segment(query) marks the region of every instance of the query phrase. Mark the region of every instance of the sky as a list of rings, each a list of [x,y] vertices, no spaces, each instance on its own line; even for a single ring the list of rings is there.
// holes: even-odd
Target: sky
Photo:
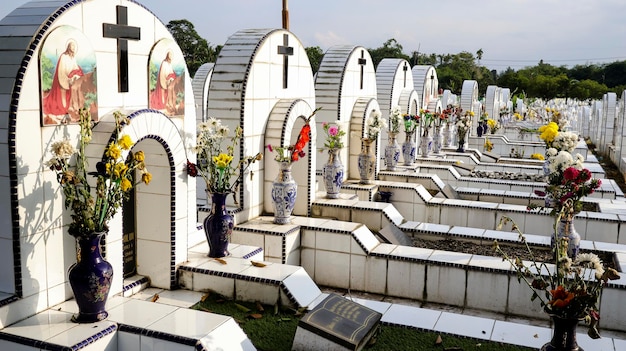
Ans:
[[[291,32],[297,36],[305,47],[318,46],[324,51],[335,45],[358,45],[367,48],[379,48],[389,39],[395,39],[403,48],[404,53],[410,55],[414,52],[429,54],[456,54],[463,51],[475,54],[481,48],[483,52],[481,64],[500,73],[508,67],[515,69],[536,65],[541,60],[552,65],[572,67],[578,64],[599,64],[626,60],[626,0],[429,0],[293,0],[288,2]],[[225,44],[229,36],[242,29],[261,28],[281,28],[282,0],[137,0],[148,8],[165,24],[172,20],[186,19],[194,25],[197,32],[213,46]],[[0,5],[0,19],[26,2],[26,0],[1,0]]]

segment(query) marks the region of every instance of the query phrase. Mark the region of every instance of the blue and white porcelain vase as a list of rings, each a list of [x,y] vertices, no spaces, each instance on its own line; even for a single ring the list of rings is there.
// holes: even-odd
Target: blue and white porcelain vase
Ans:
[[[362,147],[361,152],[358,156],[358,168],[360,179],[360,184],[371,184],[374,177],[375,172],[376,168],[376,157],[372,146],[377,139],[362,138]]]
[[[327,195],[327,198],[334,199],[339,198],[340,191],[343,181],[344,171],[344,167],[340,159],[339,153],[340,149],[336,148],[332,148],[327,151],[329,156],[327,162],[324,166],[322,170],[324,183]]]
[[[430,153],[432,145],[433,139],[433,138],[430,134],[429,128],[425,128],[423,131],[422,136],[420,140],[420,153],[421,157],[428,157]]]
[[[434,131],[432,148],[432,152],[436,154],[439,154],[444,144],[443,136],[441,126],[435,126]]]
[[[209,247],[209,252],[208,256],[214,258],[221,258],[229,255],[228,248],[229,241],[234,227],[234,218],[228,211],[226,207],[226,198],[231,193],[221,193],[211,193],[212,204],[210,214],[204,219],[203,223],[205,234]]]
[[[444,147],[452,147],[453,141],[453,134],[454,128],[452,123],[446,123],[443,131],[444,139],[443,143]]]
[[[101,253],[100,242],[105,233],[103,232],[94,233],[87,237],[81,237],[77,239],[78,247],[77,258],[77,262],[69,268],[69,281],[77,304],[79,309],[79,314],[72,317],[73,321],[79,323],[91,323],[100,321],[107,318],[108,314],[105,308],[113,276],[113,269],[111,264],[104,259]]]
[[[385,157],[386,167],[388,171],[395,171],[400,157],[400,152],[401,150],[396,138],[398,133],[394,132],[389,132],[388,134],[389,140],[389,144],[385,148]]]
[[[402,145],[402,152],[403,156],[404,164],[405,165],[409,166],[414,164],[416,156],[416,144],[414,136],[415,130],[411,132],[405,132],[406,136],[405,142]]]
[[[576,230],[574,226],[573,216],[569,216],[566,218],[561,220],[557,229],[557,236],[559,239],[564,238],[568,239],[567,251],[568,257],[573,260],[577,257],[580,247],[581,236],[579,234]]]
[[[297,184],[292,176],[291,169],[292,163],[289,161],[278,162],[279,166],[279,171],[277,176],[272,185],[272,199],[274,210],[274,224],[287,224],[291,222],[291,215],[294,208],[297,195]]]

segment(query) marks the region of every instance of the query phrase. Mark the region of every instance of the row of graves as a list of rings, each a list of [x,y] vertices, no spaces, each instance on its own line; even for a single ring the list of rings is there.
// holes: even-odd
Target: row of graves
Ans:
[[[620,161],[622,113],[611,119],[611,98],[591,106],[547,102],[540,108],[520,100],[512,103],[509,89],[492,86],[481,101],[477,81],[465,81],[459,96],[439,88],[434,66],[412,66],[404,59],[385,59],[375,68],[366,48],[355,45],[328,48],[315,77],[301,41],[286,29],[244,29],[233,34],[224,45],[216,62],[203,65],[191,80],[180,49],[162,22],[147,8],[133,0],[28,2],[0,21],[0,73],[1,219],[6,225],[0,235],[0,348],[26,350],[55,349],[116,350],[255,350],[254,345],[231,317],[189,309],[209,291],[231,299],[308,309],[294,336],[293,349],[362,349],[382,323],[538,348],[552,338],[549,317],[517,278],[515,268],[500,257],[418,246],[414,243],[447,240],[489,245],[495,240],[515,246],[519,235],[499,226],[502,218],[510,218],[534,247],[550,248],[555,217],[527,208],[545,205],[546,161],[529,157],[533,154],[546,155],[546,142],[535,133],[518,133],[542,126],[546,120],[519,117],[529,111],[563,111],[565,124],[560,131],[574,130]],[[67,233],[74,220],[64,205],[65,196],[50,158],[55,144],[65,139],[77,147],[82,136],[79,122],[85,106],[94,122],[90,143],[84,151],[92,173],[101,159],[110,156],[110,144],[120,133],[136,142],[126,153],[142,151],[151,179],[135,185],[131,197],[111,216],[102,250],[113,271],[110,289],[103,292],[107,314],[92,324],[72,322],[79,310],[66,272],[77,261],[76,239]],[[198,134],[218,125],[241,133],[226,162],[250,161],[224,205],[235,219],[225,257],[210,257],[203,221],[215,206],[205,190],[215,186],[194,175],[203,162]],[[579,163],[603,184],[579,201],[589,204],[573,218],[582,250],[610,253],[618,272],[624,267],[623,195],[580,140],[570,151],[583,155]],[[613,334],[598,341],[579,333],[579,345],[592,350],[626,350],[624,307],[625,282],[618,279],[605,285],[598,306],[602,314],[601,327]],[[298,148],[297,159],[287,153],[287,162],[297,191],[292,191],[293,210],[279,220],[274,196],[276,180],[285,174],[279,163],[290,145]],[[341,173],[333,175],[342,185],[336,193],[325,189],[329,142],[339,133]],[[395,164],[386,157],[388,146],[400,141],[408,145]],[[328,289],[379,296],[376,300],[329,293]],[[401,123],[397,134],[389,129],[394,120]],[[115,123],[120,113],[127,117],[124,124]],[[535,320],[530,326],[514,320]],[[370,172],[363,172],[366,157]]]

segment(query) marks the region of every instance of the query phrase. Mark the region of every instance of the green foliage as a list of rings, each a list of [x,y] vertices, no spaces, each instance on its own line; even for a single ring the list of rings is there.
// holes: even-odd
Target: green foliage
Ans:
[[[205,300],[197,303],[190,308],[207,312],[231,316],[239,325],[258,350],[289,351],[292,345],[299,319],[304,315],[300,312],[292,309],[247,302],[237,302],[226,298],[218,294],[210,293]],[[401,326],[383,325],[372,345],[366,346],[365,350],[372,351],[402,350],[409,351],[428,351],[456,347],[465,350],[500,351],[530,351],[534,349],[513,345],[440,334],[433,332],[427,332]],[[437,337],[441,335],[441,345],[436,345]]]
[[[403,47],[393,38],[386,41],[383,46],[375,49],[368,49],[374,65],[376,68],[382,59],[387,58],[400,58],[408,60],[410,59],[409,56],[403,53]]]
[[[55,68],[54,64],[51,59],[43,54],[40,59],[41,65],[41,79],[42,91],[48,91],[51,89],[53,78]]]
[[[318,46],[314,46],[316,47],[309,47],[305,48],[308,58],[310,62],[313,74],[316,74],[319,69],[320,64],[322,60],[324,53],[320,47]]]
[[[183,52],[184,58],[191,76],[193,76],[199,67],[203,64],[209,62],[215,62],[217,56],[216,53],[216,49],[209,46],[207,41],[200,36],[196,31],[193,24],[190,21],[182,19],[184,20],[172,20],[166,26]]]

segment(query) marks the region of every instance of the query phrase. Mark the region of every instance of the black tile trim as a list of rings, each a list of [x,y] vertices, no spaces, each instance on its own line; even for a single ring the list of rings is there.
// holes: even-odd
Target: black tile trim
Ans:
[[[168,333],[152,330],[145,328],[137,327],[124,324],[119,324],[119,331],[139,335],[145,336],[161,340],[172,342],[178,344],[190,346],[196,346],[199,340],[194,338],[185,337]]]
[[[4,340],[15,343],[43,350],[58,351],[74,351],[82,349],[102,338],[114,332],[118,329],[118,325],[112,325],[88,338],[72,346],[64,346],[50,343],[45,341],[37,340],[31,338],[5,333],[0,330],[0,340]]]
[[[149,284],[149,279],[146,277],[144,277],[140,279],[133,282],[129,284],[124,286],[122,292],[125,292],[130,290],[135,287],[140,286],[144,284]]]

